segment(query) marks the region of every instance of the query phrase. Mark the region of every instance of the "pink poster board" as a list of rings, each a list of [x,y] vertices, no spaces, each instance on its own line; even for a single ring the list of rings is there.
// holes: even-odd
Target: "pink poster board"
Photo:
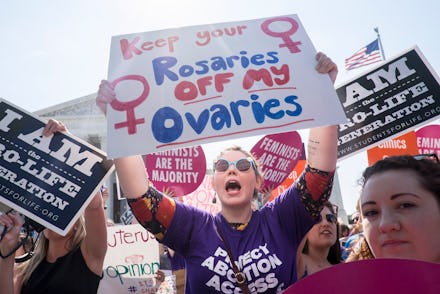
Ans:
[[[303,145],[299,133],[295,131],[290,132],[274,134],[265,136],[258,141],[251,150],[251,152],[259,161],[262,167],[264,174],[264,183],[260,190],[269,189],[274,189],[284,181],[292,171],[300,158],[303,150]]]
[[[416,131],[417,143],[419,150],[419,154],[425,154],[436,153],[440,158],[440,125],[430,125],[423,127]]]
[[[299,281],[291,286],[282,293],[286,294],[307,293],[332,293],[336,294],[345,293],[367,294],[378,293],[397,293],[402,294],[411,293],[436,294],[440,293],[440,264],[412,260],[394,259],[373,259],[339,264],[311,275]]]
[[[195,191],[203,181],[206,171],[206,158],[203,150],[200,146],[191,147],[146,154],[146,166],[148,177],[149,179],[158,190],[166,192],[172,192],[176,196],[183,196]]]

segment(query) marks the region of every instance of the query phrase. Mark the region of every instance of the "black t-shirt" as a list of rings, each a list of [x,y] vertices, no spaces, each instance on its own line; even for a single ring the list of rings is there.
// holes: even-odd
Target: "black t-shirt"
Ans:
[[[27,283],[22,286],[21,294],[60,294],[58,293],[67,294],[96,294],[101,277],[97,275],[88,268],[83,257],[80,247],[78,247],[66,255],[57,259],[55,263],[50,263],[45,260],[41,262],[31,276]]]

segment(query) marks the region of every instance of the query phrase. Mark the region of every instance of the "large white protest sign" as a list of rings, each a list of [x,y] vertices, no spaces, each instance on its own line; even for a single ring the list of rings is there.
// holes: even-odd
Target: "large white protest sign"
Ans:
[[[159,246],[155,237],[139,224],[131,225],[108,227],[107,240],[108,248],[104,263],[104,276],[99,286],[98,293],[106,294],[113,293],[156,293],[158,289],[154,275],[160,267],[159,258]]]
[[[414,47],[382,64],[371,71],[346,83],[338,88],[337,92],[347,115],[348,122],[339,126],[338,151],[338,158],[341,159],[377,145],[382,142],[396,137],[415,128],[416,127],[434,120],[440,115],[440,78],[428,63],[418,47]]]
[[[62,235],[66,234],[74,224],[87,204],[98,191],[102,184],[114,169],[113,162],[107,159],[104,152],[85,142],[69,133],[56,133],[48,138],[42,135],[43,130],[46,123],[33,115],[5,100],[0,99],[0,202],[22,213],[42,225]]]
[[[115,88],[116,98],[108,109],[108,153],[111,158],[135,154],[143,154],[235,138],[283,132],[316,126],[342,123],[347,120],[328,75],[317,74],[315,57],[316,52],[297,15],[290,15],[255,20],[205,25],[117,36],[112,38],[108,75],[108,79]]]

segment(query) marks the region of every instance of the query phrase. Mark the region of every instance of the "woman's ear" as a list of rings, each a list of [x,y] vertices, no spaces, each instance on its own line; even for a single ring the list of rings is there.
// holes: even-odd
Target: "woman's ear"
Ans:
[[[260,176],[256,178],[256,189],[259,191],[263,183],[263,178]]]

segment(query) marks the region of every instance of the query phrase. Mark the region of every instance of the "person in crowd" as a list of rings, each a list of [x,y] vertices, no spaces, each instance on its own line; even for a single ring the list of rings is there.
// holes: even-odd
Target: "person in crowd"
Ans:
[[[337,219],[337,212],[336,207],[329,202],[326,202],[321,212],[321,218],[320,222],[314,225],[303,240],[298,250],[297,259],[297,271],[298,279],[300,279],[341,262],[341,247],[339,241],[339,233]]]
[[[412,259],[440,263],[440,235],[436,233],[440,225],[440,165],[436,154],[409,156],[391,156],[377,162],[365,170],[361,181],[363,186],[360,198],[360,208],[365,240],[375,258],[397,258]]]
[[[96,293],[103,273],[103,264],[107,248],[107,239],[106,220],[101,195],[99,191],[86,208],[83,214],[66,235],[62,236],[48,229],[44,229],[37,243],[33,257],[27,261],[22,263],[14,270],[14,253],[17,248],[17,242],[23,222],[18,215],[13,213],[0,215],[0,224],[10,228],[0,241],[0,289],[2,294],[17,293],[25,294],[52,293]],[[63,132],[67,131],[62,123],[51,119],[47,123],[43,132],[43,136],[49,136],[56,132]]]
[[[343,256],[345,248],[345,247],[350,231],[350,227],[347,225],[343,223],[339,223],[339,240],[341,248],[341,253]],[[342,260],[344,260],[343,257]]]
[[[359,203],[357,203],[356,211],[351,215],[352,228],[350,231],[349,236],[355,235],[361,233],[362,233],[363,229],[362,227],[362,223],[360,220],[360,214],[359,209],[360,211]]]
[[[172,249],[167,247],[165,247],[165,252],[169,259],[171,264],[171,268],[172,272],[175,276],[176,280],[176,284],[177,294],[182,294],[184,293],[185,285],[185,278],[186,274],[185,263],[185,259],[180,254],[176,252]]]
[[[160,243],[159,244],[159,257],[160,269],[166,271],[171,271],[171,262],[167,251],[167,247]]]
[[[360,248],[357,248],[358,242],[362,240],[363,236],[363,230],[360,212],[360,205],[359,200],[356,205],[356,211],[352,214],[351,218],[352,222],[352,228],[347,238],[343,240],[342,255],[342,260],[346,261],[348,257],[353,251],[357,251],[356,255],[359,254]],[[366,249],[364,245],[360,245],[362,249]]]
[[[345,256],[345,262],[349,262],[356,261],[360,260],[373,259],[374,257],[368,244],[363,234],[356,234],[357,238],[351,245]]]
[[[144,180],[147,178],[144,161],[140,155],[126,157],[115,159],[115,164],[121,186],[132,210],[139,223],[156,236],[158,241],[173,249],[184,257],[186,264],[186,293],[217,293],[234,292],[249,293],[253,292],[277,293],[286,288],[297,280],[295,251],[302,239],[319,218],[321,209],[330,196],[336,164],[337,150],[337,126],[326,126],[311,129],[309,134],[308,149],[308,164],[300,178],[282,194],[259,210],[252,210],[252,199],[256,197],[263,180],[262,171],[254,157],[248,152],[236,146],[227,149],[220,153],[213,163],[213,186],[221,205],[221,212],[214,216],[206,212],[176,201],[157,190]],[[96,101],[97,105],[105,114],[108,106],[116,97],[114,90],[108,81],[101,82]],[[322,74],[328,74],[334,83],[337,73],[337,65],[323,53],[317,53],[316,58],[316,71]]]
[[[349,236],[350,231],[350,227],[347,225],[343,223],[339,223],[339,226],[340,238],[345,238]]]
[[[176,286],[177,294],[184,294],[186,276],[185,261],[183,257],[172,249],[161,244],[160,243],[160,247],[164,253],[164,255],[168,260],[169,266],[172,272],[175,277],[175,282]],[[165,187],[162,192],[166,195],[173,198],[175,201],[183,203],[183,196],[176,196],[173,190],[168,187]]]

